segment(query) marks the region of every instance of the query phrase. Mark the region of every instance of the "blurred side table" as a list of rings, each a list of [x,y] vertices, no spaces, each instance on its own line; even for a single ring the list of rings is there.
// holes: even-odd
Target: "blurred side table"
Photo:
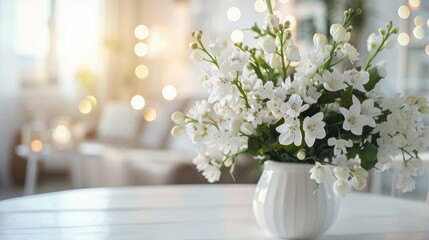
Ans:
[[[36,191],[36,187],[39,161],[46,159],[59,159],[68,161],[70,165],[70,170],[72,183],[73,187],[82,187],[82,182],[81,163],[79,155],[75,150],[53,150],[47,149],[37,152],[30,150],[27,146],[23,145],[18,145],[15,150],[17,155],[23,158],[27,161],[26,173],[24,189],[24,195],[33,195]]]

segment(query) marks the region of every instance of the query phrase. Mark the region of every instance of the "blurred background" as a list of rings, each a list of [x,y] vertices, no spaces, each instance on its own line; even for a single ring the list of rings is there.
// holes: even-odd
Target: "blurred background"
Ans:
[[[251,45],[256,43],[248,29],[255,22],[263,24],[267,8],[262,0],[89,0],[0,0],[0,199],[45,192],[88,187],[167,184],[206,183],[191,163],[195,152],[188,138],[172,138],[169,133],[173,124],[170,119],[171,112],[188,109],[196,100],[205,96],[199,81],[201,69],[189,60],[191,32],[203,29],[205,42],[220,35],[231,42],[245,41]],[[395,91],[429,97],[429,0],[273,0],[275,14],[282,19],[291,21],[295,40],[303,54],[311,48],[313,33],[318,32],[326,33],[331,23],[341,21],[343,11],[350,7],[364,8],[364,14],[355,19],[351,42],[360,50],[362,62],[367,59],[366,37],[391,20],[400,29],[394,48],[382,53],[378,60],[388,59],[388,75],[382,83],[381,91],[390,94]],[[237,182],[257,182],[254,160],[249,160],[236,170]],[[220,182],[227,183],[234,182],[227,173]],[[424,190],[428,185],[416,184]]]

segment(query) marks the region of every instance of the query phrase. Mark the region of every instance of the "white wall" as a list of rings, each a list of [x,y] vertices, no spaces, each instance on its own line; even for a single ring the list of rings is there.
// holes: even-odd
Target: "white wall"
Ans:
[[[14,18],[9,15],[14,13],[13,2],[6,0],[0,0],[0,111],[0,186],[4,187],[10,186],[10,159],[12,144],[12,142],[20,124],[20,120],[18,106],[18,91],[19,87],[15,70],[14,57],[12,50],[12,40],[13,32],[11,20]]]

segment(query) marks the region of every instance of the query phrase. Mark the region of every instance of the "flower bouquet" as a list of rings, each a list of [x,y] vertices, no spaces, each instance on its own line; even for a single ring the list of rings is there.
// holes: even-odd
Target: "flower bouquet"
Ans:
[[[349,41],[353,30],[349,20],[362,12],[359,8],[345,11],[343,22],[330,26],[330,37],[320,33],[313,35],[314,50],[302,58],[299,49],[294,43],[289,21],[280,23],[279,18],[273,14],[270,1],[266,1],[269,11],[263,28],[256,24],[251,28],[259,42],[256,46],[249,46],[243,43],[230,44],[225,40],[218,38],[206,45],[201,30],[192,34],[194,41],[190,43],[192,60],[203,64],[205,72],[201,79],[203,86],[208,90],[208,98],[197,102],[186,114],[177,112],[172,115],[172,120],[177,124],[172,130],[172,135],[179,135],[184,129],[192,142],[200,144],[193,162],[210,183],[219,180],[222,167],[230,168],[232,173],[240,155],[249,154],[261,162],[270,161],[313,164],[307,176],[315,181],[317,187],[329,178],[334,178],[333,189],[336,195],[343,196],[353,188],[360,190],[367,186],[368,170],[375,169],[382,171],[392,167],[392,158],[402,156],[402,166],[396,171],[399,175],[396,187],[403,192],[415,189],[415,177],[423,165],[418,153],[426,148],[429,131],[422,121],[422,115],[429,112],[428,101],[424,98],[397,94],[392,97],[381,96],[377,91],[381,79],[386,76],[385,61],[374,63],[375,58],[382,50],[392,47],[394,42],[391,37],[399,31],[389,23],[376,34],[372,33],[367,40],[368,56],[364,66],[354,66],[361,55]]]

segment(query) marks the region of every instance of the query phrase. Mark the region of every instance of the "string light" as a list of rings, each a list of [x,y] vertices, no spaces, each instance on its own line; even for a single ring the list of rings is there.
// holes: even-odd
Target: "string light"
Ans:
[[[266,3],[265,5],[264,0],[257,0],[254,5],[254,7],[256,11],[261,13],[264,12],[267,8]]]
[[[241,17],[241,12],[239,8],[235,7],[232,7],[227,10],[227,17],[230,21],[234,22],[239,20]]]
[[[85,100],[80,101],[78,108],[80,112],[80,113],[85,114],[87,114],[91,112],[93,107],[92,106],[91,102],[87,99],[83,99]]]
[[[409,5],[414,8],[418,8],[420,5],[420,0],[409,0]]]
[[[149,122],[154,121],[156,119],[157,115],[157,113],[155,109],[150,107],[146,109],[143,115],[144,119]]]
[[[140,57],[145,57],[143,56],[147,55],[148,51],[148,47],[145,43],[141,42],[140,42],[136,44],[134,48],[135,54]]]
[[[136,95],[134,96],[133,96],[131,100],[131,104],[132,108],[136,110],[140,110],[144,108],[145,104],[145,99],[140,95]]]
[[[400,33],[397,38],[399,44],[403,46],[407,46],[409,43],[410,39],[407,33]]]
[[[147,77],[149,73],[149,70],[147,66],[142,64],[141,64],[137,66],[135,70],[135,74],[139,79],[143,79]]]
[[[407,19],[410,15],[410,9],[405,5],[403,5],[399,7],[398,12],[399,17],[403,19]]]
[[[30,147],[33,152],[39,152],[43,149],[43,145],[42,141],[38,139],[35,139],[31,141]]]
[[[244,40],[244,33],[240,30],[234,30],[231,34],[231,38],[232,42],[236,43],[241,42]]]
[[[147,26],[143,25],[138,25],[135,29],[134,31],[135,37],[141,40],[142,40],[148,37],[149,33],[149,30]]]
[[[413,33],[414,37],[417,39],[423,39],[425,36],[425,31],[423,27],[419,26],[418,26],[414,28]]]
[[[163,87],[162,92],[162,96],[165,98],[163,99],[169,100],[173,100],[177,95],[177,91],[175,87],[171,85],[167,85]]]

